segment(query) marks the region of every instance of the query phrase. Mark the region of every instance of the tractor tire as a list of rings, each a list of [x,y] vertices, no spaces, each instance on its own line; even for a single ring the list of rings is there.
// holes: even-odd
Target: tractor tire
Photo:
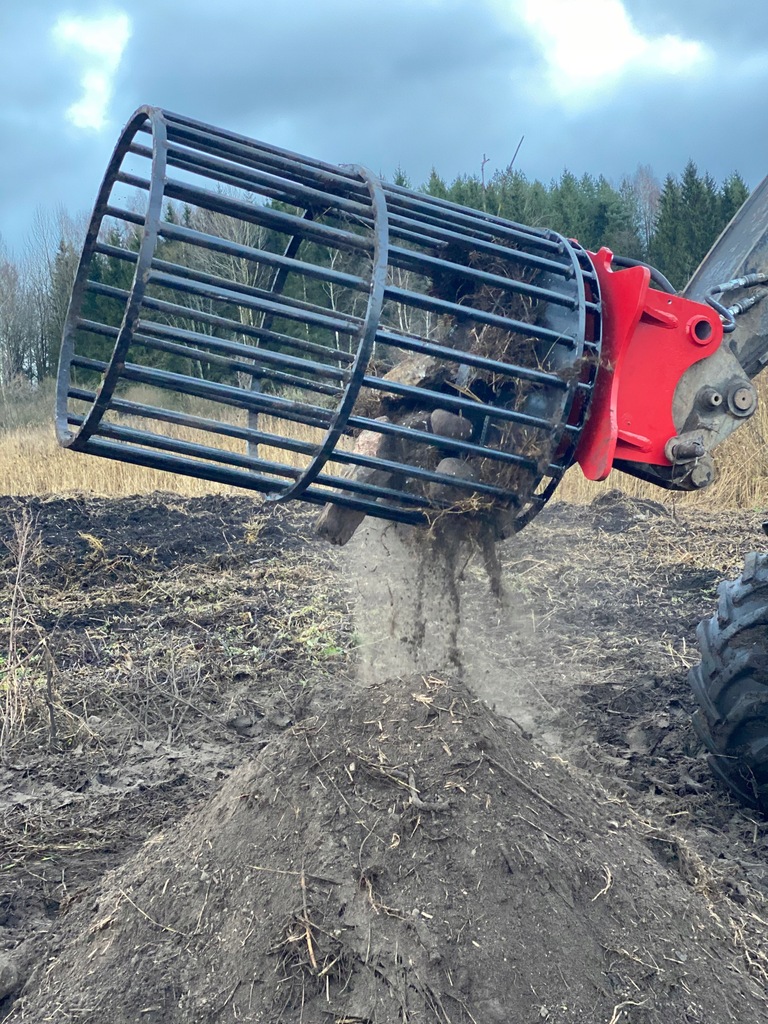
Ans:
[[[697,634],[701,663],[690,671],[689,680],[699,707],[693,717],[694,728],[707,748],[711,768],[741,802],[768,813],[768,555],[754,552],[747,556],[744,570],[738,579],[719,584],[717,614],[699,624]]]

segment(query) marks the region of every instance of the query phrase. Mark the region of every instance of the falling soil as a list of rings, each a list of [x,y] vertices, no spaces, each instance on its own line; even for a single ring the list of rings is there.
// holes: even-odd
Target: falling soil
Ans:
[[[413,672],[447,672],[463,679],[467,652],[460,640],[464,595],[462,586],[470,563],[477,567],[485,584],[485,596],[492,606],[503,600],[502,573],[494,535],[480,520],[468,527],[461,516],[447,516],[428,531],[367,519],[343,553],[343,562],[354,603],[354,622],[361,639],[358,673],[364,681],[372,683],[391,676],[407,675]]]
[[[339,1024],[534,1022],[701,1024],[767,1020],[768,824],[734,804],[712,779],[688,723],[687,673],[696,621],[712,609],[716,579],[733,573],[759,536],[750,518],[677,511],[612,494],[590,508],[554,507],[500,551],[501,595],[490,596],[482,554],[448,545],[425,564],[413,554],[425,541],[385,529],[353,541],[342,558],[311,539],[312,513],[291,509],[269,513],[248,499],[6,500],[4,587],[11,609],[2,643],[26,661],[27,715],[7,745],[0,778],[6,893],[0,905],[0,983],[8,1022],[333,1022]],[[349,602],[368,605],[369,616],[352,623]],[[406,672],[408,648],[424,662]],[[387,575],[386,549],[401,567]]]

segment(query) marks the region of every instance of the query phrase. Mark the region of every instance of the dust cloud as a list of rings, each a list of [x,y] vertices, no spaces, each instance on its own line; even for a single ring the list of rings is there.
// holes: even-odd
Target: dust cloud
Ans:
[[[344,574],[350,590],[358,653],[357,673],[363,685],[380,684],[385,680],[422,674],[459,679],[500,714],[512,720],[546,747],[555,750],[562,739],[556,722],[561,713],[528,678],[520,648],[521,637],[529,639],[536,626],[535,618],[517,597],[514,580],[504,579],[494,541],[479,532],[468,533],[464,523],[448,522],[429,530],[368,518],[343,551]],[[505,542],[505,550],[515,543],[515,537]]]

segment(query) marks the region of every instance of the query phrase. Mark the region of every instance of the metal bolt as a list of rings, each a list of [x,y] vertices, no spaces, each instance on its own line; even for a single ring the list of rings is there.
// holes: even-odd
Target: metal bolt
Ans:
[[[723,401],[723,396],[721,392],[711,387],[706,387],[701,389],[698,396],[702,406],[712,408],[716,408],[722,405]]]
[[[753,414],[757,405],[757,395],[755,390],[752,385],[745,381],[736,380],[733,383],[727,395],[728,408],[733,415],[737,417],[747,417]]]
[[[702,440],[697,437],[676,437],[670,438],[665,447],[665,454],[671,463],[684,463],[699,459],[705,454],[706,450]]]
[[[734,393],[732,399],[734,406],[740,411],[745,412],[751,409],[754,402],[754,395],[752,389],[748,387],[739,387]]]

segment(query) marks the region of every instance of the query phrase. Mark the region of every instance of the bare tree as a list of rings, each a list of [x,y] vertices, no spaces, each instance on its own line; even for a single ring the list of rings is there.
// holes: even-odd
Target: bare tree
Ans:
[[[29,295],[17,267],[0,252],[0,387],[8,387],[17,380],[29,374],[30,368],[29,354],[32,319],[29,305]]]
[[[661,192],[661,186],[650,165],[639,165],[635,173],[629,181],[636,196],[639,216],[641,233],[646,253],[649,251],[650,245],[658,215]]]
[[[26,286],[31,317],[29,362],[32,376],[39,381],[55,373],[63,328],[86,225],[77,222],[60,206],[55,212],[37,210],[21,265]]]

